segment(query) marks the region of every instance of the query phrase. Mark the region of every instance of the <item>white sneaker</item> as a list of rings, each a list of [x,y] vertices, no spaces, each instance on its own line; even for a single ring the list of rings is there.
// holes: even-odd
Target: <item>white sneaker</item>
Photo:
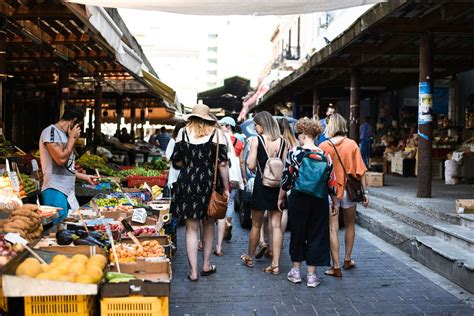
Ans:
[[[301,283],[302,279],[301,278],[300,271],[297,269],[293,268],[288,272],[287,277],[287,279],[291,282],[296,284],[297,283]]]

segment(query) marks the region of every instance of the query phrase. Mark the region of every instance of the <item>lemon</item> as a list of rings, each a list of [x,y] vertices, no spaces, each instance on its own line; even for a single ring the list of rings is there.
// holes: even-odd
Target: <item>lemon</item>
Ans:
[[[91,277],[94,282],[94,283],[98,283],[102,278],[103,274],[101,269],[97,267],[91,266],[86,270],[85,275],[87,275]]]
[[[104,255],[98,254],[94,255],[89,259],[89,262],[94,261],[102,262],[101,263],[104,268],[107,263],[107,259]]]
[[[85,255],[81,254],[77,254],[72,257],[72,261],[86,263],[88,261],[88,257]]]
[[[61,262],[69,259],[68,258],[68,257],[64,255],[60,254],[61,255],[55,255],[52,259],[52,263],[57,262]]]
[[[87,284],[95,284],[95,283],[92,277],[86,274],[82,274],[84,275],[79,275],[75,280],[75,282]]]
[[[75,261],[77,262],[73,262],[67,269],[66,272],[71,273],[69,272],[73,272],[79,275],[84,273],[85,269],[85,264]]]
[[[33,278],[37,275],[43,272],[44,272],[42,267],[38,260],[34,261],[26,261],[22,263],[17,267],[16,272],[15,272],[17,276],[24,276],[33,277]]]
[[[38,274],[36,277],[36,279],[49,279],[49,277],[48,273],[43,273],[45,272]]]

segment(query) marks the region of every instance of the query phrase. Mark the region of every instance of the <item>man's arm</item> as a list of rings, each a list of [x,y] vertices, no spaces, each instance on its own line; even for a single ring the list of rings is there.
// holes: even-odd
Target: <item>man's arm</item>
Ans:
[[[75,125],[73,128],[68,130],[68,142],[65,148],[61,143],[54,142],[46,144],[46,148],[57,165],[64,166],[67,162],[70,156],[73,151],[75,142],[78,137],[79,137],[80,133],[80,129],[78,125]]]

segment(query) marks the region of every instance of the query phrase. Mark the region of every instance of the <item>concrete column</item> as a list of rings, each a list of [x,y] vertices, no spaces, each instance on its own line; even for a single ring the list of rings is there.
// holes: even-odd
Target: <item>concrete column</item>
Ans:
[[[134,143],[135,133],[135,128],[136,110],[136,105],[135,101],[132,101],[131,104],[131,112],[130,116],[131,128],[130,134],[132,139],[132,143]]]
[[[431,197],[432,157],[432,117],[433,109],[432,86],[433,62],[433,36],[428,34],[420,34],[420,54],[419,77],[419,103],[418,126],[418,170],[417,197],[427,198]]]
[[[69,97],[69,71],[66,66],[67,65],[63,65],[60,70],[59,75],[58,87],[59,93],[59,100],[60,116],[61,118],[64,113],[66,104]]]
[[[359,134],[360,112],[360,70],[357,68],[351,68],[351,75],[350,98],[350,118],[349,133],[349,137],[358,143],[359,141]]]
[[[121,127],[121,120],[123,116],[123,99],[122,97],[118,97],[116,100],[116,104],[117,120],[116,122],[117,126],[117,135],[120,135]]]
[[[314,87],[313,90],[313,117],[316,117],[317,115],[318,119],[319,119],[321,115],[320,111],[322,110],[320,108],[321,104],[320,95],[320,91],[318,87]]]
[[[94,151],[96,150],[98,145],[100,144],[101,138],[101,120],[102,112],[101,114],[102,94],[102,87],[100,83],[101,82],[97,82],[95,88],[95,94],[94,115]]]
[[[0,128],[2,128],[2,132],[5,133],[4,128],[4,107],[6,98],[5,97],[5,88],[4,86],[7,78],[6,69],[6,33],[4,30],[0,30],[0,119],[1,123]]]

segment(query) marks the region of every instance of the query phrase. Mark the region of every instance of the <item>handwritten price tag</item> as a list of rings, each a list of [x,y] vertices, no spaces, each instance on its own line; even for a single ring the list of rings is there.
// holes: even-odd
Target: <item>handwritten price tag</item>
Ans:
[[[34,158],[33,160],[31,160],[32,167],[32,171],[34,172],[39,171],[39,167],[37,162]]]
[[[135,222],[137,222],[143,224],[146,222],[147,216],[147,211],[143,208],[138,208],[133,210],[132,221]]]

